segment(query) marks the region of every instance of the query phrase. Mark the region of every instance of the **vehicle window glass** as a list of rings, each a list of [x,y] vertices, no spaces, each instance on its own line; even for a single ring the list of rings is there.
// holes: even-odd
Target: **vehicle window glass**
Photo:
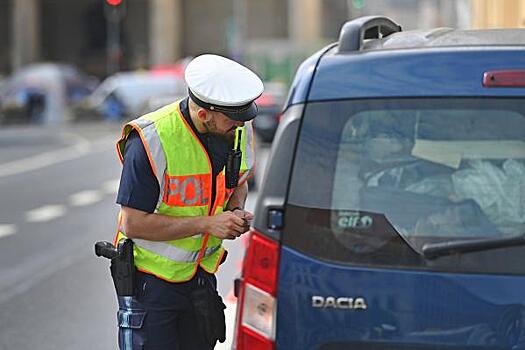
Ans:
[[[517,99],[401,99],[327,102],[309,104],[306,110],[300,136],[289,197],[285,242],[307,253],[335,261],[451,270],[488,272],[495,271],[515,272],[520,269],[504,266],[518,256],[508,253],[524,249],[517,247],[445,257],[434,260],[423,259],[422,251],[423,244],[463,240],[514,237],[525,233],[525,122],[523,103]],[[487,266],[500,260],[501,265]]]

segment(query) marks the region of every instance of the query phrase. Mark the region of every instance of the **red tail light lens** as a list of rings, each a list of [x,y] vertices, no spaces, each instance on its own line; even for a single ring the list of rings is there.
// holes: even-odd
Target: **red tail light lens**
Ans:
[[[499,71],[495,71],[485,72],[483,76],[483,86],[488,87],[525,87],[525,70],[503,70]]]
[[[269,350],[274,349],[274,345],[272,341],[266,339],[257,333],[245,327],[241,327],[241,331],[239,332],[239,336],[237,346],[237,350],[243,349],[250,350]]]
[[[275,319],[277,302],[275,296],[277,285],[279,254],[279,244],[253,230],[250,235],[250,241],[245,255],[243,269],[243,276],[238,304],[236,327],[236,338],[234,344],[235,350],[273,350],[275,346]]]
[[[278,260],[279,247],[277,243],[261,235],[256,232],[252,232],[247,252],[245,257],[243,269],[243,275],[246,283],[250,283],[270,294],[274,295],[276,290],[277,284]]]

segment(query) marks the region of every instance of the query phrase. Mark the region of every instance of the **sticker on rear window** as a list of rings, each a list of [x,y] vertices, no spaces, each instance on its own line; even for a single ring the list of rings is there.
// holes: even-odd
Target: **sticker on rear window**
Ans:
[[[351,229],[366,229],[370,228],[373,224],[373,220],[371,216],[364,214],[362,214],[358,211],[339,211],[338,214],[338,218],[337,223],[340,228],[346,229],[350,228]]]

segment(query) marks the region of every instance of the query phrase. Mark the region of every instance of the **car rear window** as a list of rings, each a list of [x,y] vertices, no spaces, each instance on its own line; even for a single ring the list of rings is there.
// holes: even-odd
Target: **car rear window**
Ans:
[[[307,104],[300,134],[286,211],[286,227],[283,237],[283,243],[309,255],[332,262],[380,266],[389,266],[463,272],[506,273],[524,273],[525,267],[520,260],[524,247],[515,247],[429,259],[422,257],[423,244],[461,240],[515,237],[525,233],[525,103],[518,99],[490,98],[393,99],[334,101]]]

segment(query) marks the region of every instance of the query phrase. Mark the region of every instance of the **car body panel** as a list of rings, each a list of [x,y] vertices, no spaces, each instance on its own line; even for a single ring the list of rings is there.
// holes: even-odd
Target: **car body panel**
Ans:
[[[285,105],[285,109],[292,105],[305,102],[307,98],[312,79],[319,61],[323,54],[333,48],[336,44],[332,44],[318,51],[308,58],[300,65],[290,88],[288,96]]]
[[[322,58],[313,81],[308,101],[314,101],[349,98],[441,96],[523,96],[525,88],[488,88],[482,86],[483,74],[488,71],[525,68],[525,48],[498,48],[489,50],[480,48],[440,48],[430,49],[393,50],[386,52],[373,52],[339,55],[328,55]]]
[[[300,120],[304,110],[304,105],[298,104],[290,107],[283,116],[276,133],[269,157],[271,159],[266,168],[263,179],[289,179],[292,168],[295,147],[299,128]],[[280,240],[280,232],[270,228],[268,214],[269,210],[274,209],[283,210],[288,190],[288,181],[263,181],[257,198],[256,211],[259,214],[254,217],[253,226],[260,232],[277,240]]]
[[[277,349],[320,349],[322,345],[335,349],[366,349],[383,344],[388,348],[410,349],[447,348],[467,349],[479,347],[517,349],[525,349],[525,276],[505,276],[474,274],[459,274],[359,267],[338,265],[313,259],[286,247],[282,247],[280,262],[277,319]],[[312,307],[312,296],[362,298],[366,304],[366,309],[338,309],[330,306],[317,308]]]

